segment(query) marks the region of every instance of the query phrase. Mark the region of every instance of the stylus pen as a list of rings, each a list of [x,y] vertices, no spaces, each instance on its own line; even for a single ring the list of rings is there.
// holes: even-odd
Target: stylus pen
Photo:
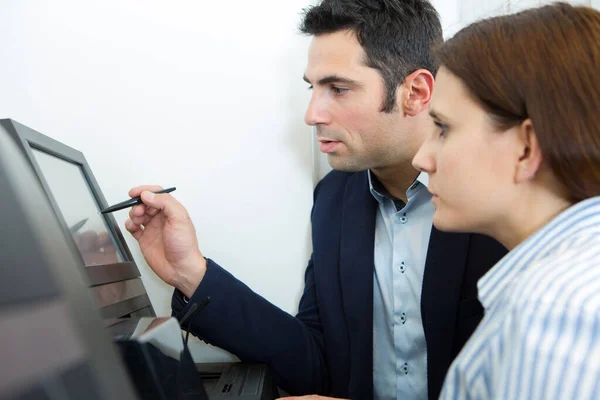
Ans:
[[[105,214],[120,210],[137,205],[142,204],[143,202],[140,196],[138,196],[125,201],[124,201],[108,207],[102,210],[100,213]],[[177,189],[174,187],[169,188],[154,192],[153,193],[157,194],[168,193],[172,192]]]

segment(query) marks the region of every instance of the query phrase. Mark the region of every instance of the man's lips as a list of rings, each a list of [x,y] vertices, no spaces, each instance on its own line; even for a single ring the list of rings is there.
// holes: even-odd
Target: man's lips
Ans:
[[[333,151],[341,142],[337,141],[332,141],[321,139],[319,139],[320,145],[320,150],[321,152],[326,153]]]

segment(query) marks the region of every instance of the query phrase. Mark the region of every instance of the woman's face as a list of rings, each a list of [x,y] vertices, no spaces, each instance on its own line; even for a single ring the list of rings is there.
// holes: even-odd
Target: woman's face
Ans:
[[[437,229],[491,234],[494,228],[501,225],[503,219],[512,208],[518,206],[518,199],[515,181],[515,172],[522,149],[519,145],[517,129],[500,131],[494,127],[488,113],[473,99],[460,79],[442,66],[437,75],[430,110],[434,122],[438,127],[431,136],[427,138],[413,160],[414,167],[429,174],[429,190],[433,195],[432,202],[436,209],[433,222]]]

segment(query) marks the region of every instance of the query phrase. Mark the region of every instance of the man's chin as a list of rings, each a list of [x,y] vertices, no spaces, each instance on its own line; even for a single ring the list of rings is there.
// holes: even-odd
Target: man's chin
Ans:
[[[363,171],[370,168],[368,166],[364,166],[360,163],[353,160],[330,153],[331,154],[327,154],[328,162],[332,169],[343,172],[358,172]]]

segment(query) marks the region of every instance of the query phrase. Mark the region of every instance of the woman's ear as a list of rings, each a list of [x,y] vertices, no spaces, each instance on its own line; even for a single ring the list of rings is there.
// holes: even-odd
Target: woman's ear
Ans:
[[[515,183],[521,183],[532,180],[534,179],[541,166],[543,159],[543,155],[535,131],[532,121],[529,119],[525,119],[517,129],[516,135],[517,133],[518,147],[517,145],[518,156],[515,174]]]

